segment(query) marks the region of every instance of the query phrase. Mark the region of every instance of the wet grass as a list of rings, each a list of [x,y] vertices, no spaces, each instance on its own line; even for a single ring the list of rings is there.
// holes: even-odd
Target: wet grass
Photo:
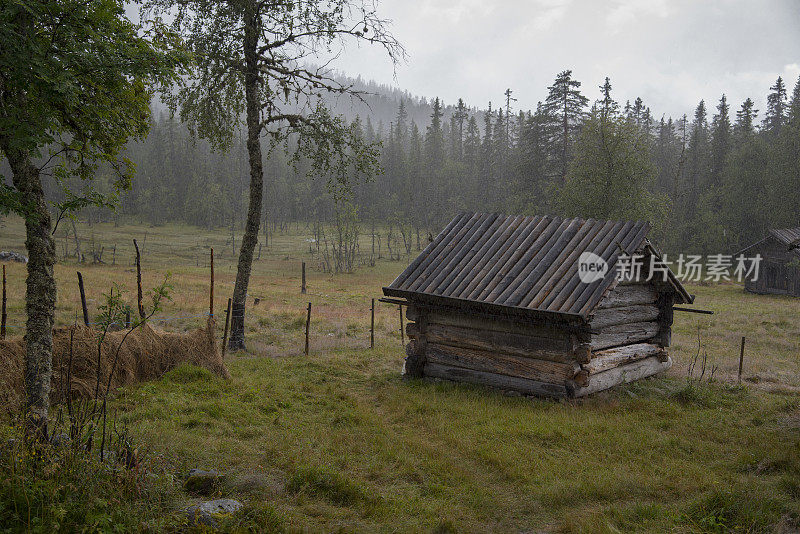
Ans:
[[[348,275],[328,275],[316,269],[302,226],[276,238],[273,246],[256,262],[250,296],[262,299],[256,307],[249,299],[248,351],[228,356],[229,382],[192,367],[181,367],[155,381],[121,391],[114,402],[120,422],[127,424],[152,455],[163,459],[179,477],[192,467],[217,468],[230,475],[222,494],[245,501],[247,510],[229,525],[231,530],[262,522],[272,530],[386,532],[630,532],[768,532],[796,525],[800,514],[800,366],[800,299],[746,294],[738,285],[692,286],[698,307],[715,310],[713,317],[676,313],[673,357],[677,363],[668,376],[647,380],[579,401],[563,402],[507,396],[484,388],[440,382],[404,381],[398,377],[403,358],[396,307],[377,306],[377,348],[369,350],[369,303],[408,263],[383,261]],[[216,309],[218,314],[232,290],[235,268],[223,230],[208,233],[177,226],[150,228],[106,225],[93,230],[106,243],[118,242],[116,266],[81,266],[93,300],[114,280],[133,287],[129,250],[121,244],[145,233],[145,285],[153,285],[168,268],[174,273],[176,299],[163,315],[201,315],[207,308],[207,244],[217,251]],[[59,288],[58,318],[62,325],[73,320],[78,304],[74,262],[56,265]],[[12,323],[23,322],[24,266],[10,265]],[[708,353],[705,380],[687,380],[687,370],[697,351],[699,328],[701,352]],[[21,242],[18,223],[8,219],[0,230],[0,250]],[[305,304],[313,302],[311,355],[302,355]],[[740,336],[747,336],[744,385],[735,382]],[[299,295],[300,261],[309,263],[309,295]],[[199,324],[198,318],[167,321],[165,327],[180,329]],[[714,381],[706,381],[714,365]]]

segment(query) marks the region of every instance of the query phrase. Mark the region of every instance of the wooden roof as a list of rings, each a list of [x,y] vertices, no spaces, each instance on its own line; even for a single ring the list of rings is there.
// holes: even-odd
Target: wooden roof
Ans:
[[[383,292],[388,296],[433,301],[454,305],[473,303],[534,314],[560,315],[586,319],[616,281],[616,262],[621,253],[632,254],[648,246],[651,253],[657,254],[646,239],[650,226],[646,222],[589,220],[544,216],[512,216],[465,212],[455,217],[424,251]],[[601,280],[588,284],[582,282],[578,275],[578,262],[581,252],[593,252],[608,263],[608,274]],[[692,302],[692,298],[670,272],[670,284],[674,287],[678,303]]]
[[[773,238],[777,240],[780,243],[787,246],[787,252],[791,252],[797,255],[800,255],[800,227],[794,227],[796,228],[776,229],[770,229],[767,237],[739,251],[735,255],[743,254],[753,248]]]

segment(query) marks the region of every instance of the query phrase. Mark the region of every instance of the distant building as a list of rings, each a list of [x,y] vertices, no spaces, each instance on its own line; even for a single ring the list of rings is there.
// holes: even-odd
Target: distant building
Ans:
[[[403,373],[413,376],[428,376],[493,386],[526,394],[562,397],[582,396],[664,371],[673,364],[668,354],[674,304],[691,303],[693,298],[667,267],[647,281],[649,258],[661,259],[647,238],[650,226],[644,222],[588,220],[541,216],[526,217],[464,212],[455,218],[384,292],[388,301],[407,304],[409,345]],[[617,267],[634,255],[641,255],[643,268],[637,280],[618,281]]]
[[[745,289],[750,292],[762,294],[780,294],[800,296],[800,247],[800,227],[784,229],[772,229],[765,238],[737,253],[750,257],[760,254],[761,260],[757,277],[750,276],[745,279]]]

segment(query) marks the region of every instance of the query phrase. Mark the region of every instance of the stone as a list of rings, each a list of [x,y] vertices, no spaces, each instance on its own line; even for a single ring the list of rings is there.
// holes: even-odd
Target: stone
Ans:
[[[221,487],[225,477],[215,470],[191,469],[185,484],[186,491],[198,495],[211,495]]]
[[[0,251],[0,261],[13,261],[23,263],[28,263],[28,258],[21,254],[15,252],[9,251]]]
[[[215,529],[218,528],[220,520],[235,513],[243,507],[241,502],[231,499],[217,499],[215,500],[202,502],[191,506],[186,509],[187,518],[190,526],[205,525]]]

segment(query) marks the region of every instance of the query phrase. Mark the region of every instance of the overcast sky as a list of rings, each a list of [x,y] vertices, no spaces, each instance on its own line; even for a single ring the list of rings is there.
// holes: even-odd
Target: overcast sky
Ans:
[[[343,72],[399,87],[423,97],[441,96],[449,105],[462,96],[470,106],[485,107],[489,100],[498,105],[506,88],[514,90],[517,109],[531,109],[546,96],[546,89],[558,72],[570,68],[591,100],[596,100],[604,76],[610,76],[616,98],[622,102],[640,95],[659,118],[662,113],[675,116],[691,112],[702,97],[712,110],[723,92],[728,96],[733,112],[748,95],[755,100],[759,109],[764,110],[764,96],[779,74],[785,77],[790,92],[800,74],[800,0],[382,0],[378,13],[392,20],[393,33],[404,45],[410,58],[397,68],[395,79],[391,65],[378,50],[350,46],[337,64]]]

